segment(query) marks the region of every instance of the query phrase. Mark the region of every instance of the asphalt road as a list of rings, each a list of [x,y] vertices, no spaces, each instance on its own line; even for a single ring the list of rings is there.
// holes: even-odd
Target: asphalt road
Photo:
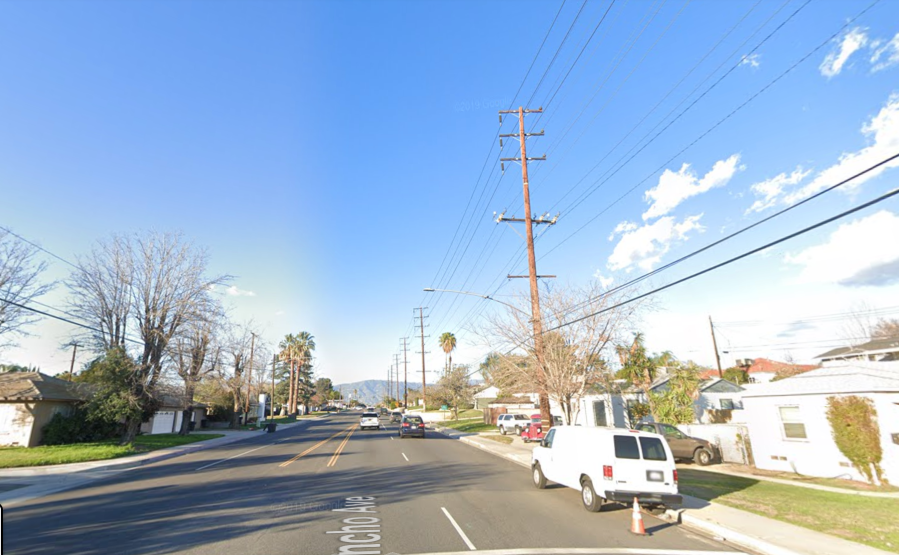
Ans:
[[[731,551],[728,547],[675,525],[644,515],[650,538],[630,535],[630,510],[609,504],[599,513],[587,513],[581,506],[578,492],[557,486],[540,491],[533,487],[526,468],[432,432],[424,439],[396,437],[397,426],[385,423],[381,430],[358,430],[358,413],[346,413],[273,434],[260,434],[243,441],[171,459],[18,505],[3,512],[3,552],[22,555],[126,553],[245,554],[412,554],[500,550],[504,553],[537,554],[599,553],[654,553]],[[368,526],[339,534],[342,526]],[[346,498],[374,498],[352,501]]]

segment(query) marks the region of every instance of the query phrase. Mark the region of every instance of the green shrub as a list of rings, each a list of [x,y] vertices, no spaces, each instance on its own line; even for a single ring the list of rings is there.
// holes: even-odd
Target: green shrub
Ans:
[[[832,434],[837,447],[866,478],[870,483],[885,482],[880,465],[883,455],[880,440],[880,434],[875,407],[871,399],[857,396],[840,397],[834,396],[827,399],[828,403],[827,417],[832,429]]]
[[[71,415],[67,416],[58,413],[53,416],[50,421],[42,430],[42,445],[59,445],[89,442],[95,442],[113,438],[122,432],[120,423],[89,418],[88,414],[84,407],[78,406]]]

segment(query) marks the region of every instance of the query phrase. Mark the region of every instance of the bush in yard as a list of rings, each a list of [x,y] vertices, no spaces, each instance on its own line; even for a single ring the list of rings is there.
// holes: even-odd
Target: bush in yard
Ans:
[[[875,484],[885,482],[880,465],[883,453],[880,441],[880,432],[875,408],[871,399],[857,396],[848,396],[840,397],[834,396],[827,399],[828,403],[827,417],[832,429],[832,434],[837,447],[866,478],[870,482]]]
[[[673,424],[688,424],[693,422],[695,418],[693,402],[698,392],[699,379],[694,369],[683,367],[678,367],[671,373],[665,389],[660,393],[650,392],[649,398],[655,421]]]
[[[87,442],[95,442],[114,438],[120,434],[122,425],[118,422],[91,418],[85,407],[79,405],[70,416],[65,416],[58,413],[53,416],[48,424],[42,429],[42,445],[60,445]]]

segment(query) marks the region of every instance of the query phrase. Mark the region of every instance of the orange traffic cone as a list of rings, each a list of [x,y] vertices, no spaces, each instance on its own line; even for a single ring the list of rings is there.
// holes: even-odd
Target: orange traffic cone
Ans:
[[[632,517],[632,524],[630,532],[636,535],[646,536],[648,535],[645,529],[639,504],[636,496],[634,499]]]

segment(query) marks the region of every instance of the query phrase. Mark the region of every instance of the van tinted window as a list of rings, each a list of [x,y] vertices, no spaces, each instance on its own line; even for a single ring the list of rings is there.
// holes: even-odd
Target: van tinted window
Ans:
[[[636,437],[632,436],[615,435],[614,438],[615,454],[616,458],[623,459],[640,459],[640,454],[638,449]]]
[[[644,459],[647,460],[662,461],[667,460],[667,456],[661,441],[659,438],[651,437],[640,437],[639,439]]]

